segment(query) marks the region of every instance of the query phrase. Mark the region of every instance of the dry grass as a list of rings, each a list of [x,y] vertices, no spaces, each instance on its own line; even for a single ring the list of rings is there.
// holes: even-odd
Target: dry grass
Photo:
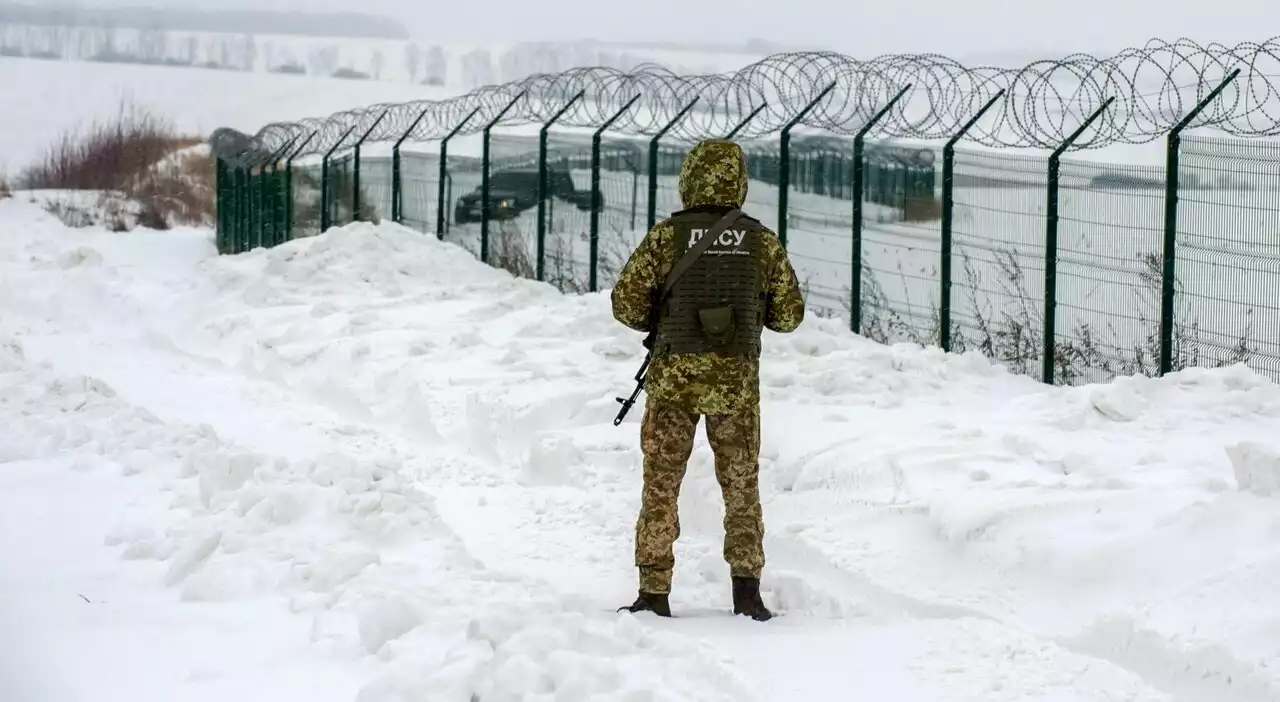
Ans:
[[[179,134],[172,124],[143,109],[124,102],[112,119],[91,124],[87,129],[63,134],[39,161],[20,173],[14,185],[17,189],[91,191],[100,193],[101,222],[118,231],[133,224],[163,230],[180,225],[211,226],[215,211],[214,164],[207,150],[200,148],[203,139]],[[82,226],[96,219],[82,208],[60,203],[49,208],[71,226]]]
[[[497,243],[492,252],[492,265],[505,270],[516,276],[531,279],[536,278],[536,269],[534,261],[534,255],[530,252],[527,240],[516,223],[507,221],[499,222]]]
[[[112,231],[121,232],[134,228],[140,219],[140,208],[137,203],[111,193],[102,193],[92,202],[66,197],[47,198],[44,202],[44,209],[68,226],[73,228],[95,226],[102,226]]]

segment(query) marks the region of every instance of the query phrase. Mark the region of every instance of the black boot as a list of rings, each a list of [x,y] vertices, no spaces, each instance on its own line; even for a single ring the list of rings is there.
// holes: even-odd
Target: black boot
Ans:
[[[619,608],[618,613],[625,610],[634,613],[644,611],[649,611],[663,617],[671,617],[667,594],[649,593],[640,591],[636,600],[632,605]]]
[[[772,614],[765,606],[761,598],[759,588],[760,583],[759,579],[739,577],[732,577],[733,589],[733,603],[735,615],[744,614],[757,621],[766,621],[772,618]]]

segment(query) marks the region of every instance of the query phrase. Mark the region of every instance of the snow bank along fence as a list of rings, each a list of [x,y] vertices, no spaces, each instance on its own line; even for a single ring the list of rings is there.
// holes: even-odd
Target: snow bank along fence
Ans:
[[[1280,42],[1205,46],[1161,40],[1105,58],[1077,55],[1015,69],[968,67],[939,56],[891,55],[865,61],[826,52],[775,55],[728,75],[678,75],[648,64],[630,72],[588,67],[484,88],[452,99],[367,107],[322,118],[268,125],[252,136],[222,128],[210,136],[218,161],[218,247],[227,254],[275,244],[357,220],[389,219],[465,246],[486,262],[578,292],[607,288],[644,229],[681,205],[675,184],[684,152],[701,137],[733,137],[750,152],[751,188],[747,209],[779,232],[798,269],[814,313],[844,317],[855,331],[885,342],[910,341],[958,351],[976,349],[1018,371],[1058,384],[1100,381],[1124,374],[1160,374],[1190,366],[1241,362],[1280,380],[1280,140]],[[1070,151],[1112,149],[1164,139],[1163,166],[1070,159]]]

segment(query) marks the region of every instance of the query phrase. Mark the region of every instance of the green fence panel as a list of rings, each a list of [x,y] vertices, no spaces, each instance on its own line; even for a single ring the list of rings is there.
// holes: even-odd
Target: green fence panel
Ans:
[[[1268,141],[1223,138],[1183,137],[1179,173],[1179,201],[1175,282],[1175,320],[1173,332],[1173,370],[1193,366],[1216,366],[1243,363],[1274,380],[1280,380],[1280,144]]]
[[[1043,339],[1043,274],[1047,178],[1045,158],[956,149],[955,181],[952,322],[952,345],[955,352],[977,351],[1008,367],[1011,372],[1040,377]]]
[[[861,276],[850,276],[851,139],[802,136],[792,140],[788,221],[790,254],[814,316],[849,317],[850,279],[860,278],[864,335],[883,342],[940,343],[940,184],[930,150],[883,142],[867,144]],[[1181,153],[1175,297],[1174,369],[1244,363],[1270,378],[1280,377],[1280,144],[1255,140],[1184,136]],[[1103,382],[1119,375],[1157,374],[1165,176],[1161,167],[1110,164],[1067,158],[1060,173],[1056,324],[1051,344],[1059,383]],[[953,351],[977,351],[1017,372],[1039,378],[1043,361],[1046,158],[962,149],[956,152],[951,335]],[[217,165],[217,246],[225,254],[318,234],[320,218],[320,164],[296,162],[288,182],[283,171],[250,171],[225,160]],[[585,291],[588,284],[590,137],[566,131],[550,134],[545,279],[565,292]],[[492,149],[491,263],[524,276],[535,276],[537,138],[494,134]],[[602,143],[600,195],[602,199],[599,286],[608,288],[644,232],[648,201],[648,143],[642,139],[615,138]],[[478,254],[480,165],[460,136],[444,169],[446,240]],[[402,204],[404,225],[428,235],[435,233],[440,179],[436,153],[402,152]],[[776,231],[780,166],[777,140],[743,141],[751,176],[746,209]],[[690,144],[672,137],[658,146],[655,209],[659,220],[682,207],[677,180]],[[363,153],[361,163],[361,202],[367,219],[390,219],[391,159]],[[340,227],[353,221],[353,155],[348,151],[330,161],[332,224]]]
[[[1054,347],[1056,360],[1055,383],[1074,384],[1105,381],[1117,375],[1158,375],[1160,295],[1165,177],[1163,168],[1063,160],[1060,174],[1058,270],[1056,328]]]

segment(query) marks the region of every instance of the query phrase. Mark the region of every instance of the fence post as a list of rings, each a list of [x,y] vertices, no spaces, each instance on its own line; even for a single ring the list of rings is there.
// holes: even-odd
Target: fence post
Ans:
[[[276,175],[278,171],[277,163],[285,147],[273,154],[272,160],[263,169],[263,206],[265,219],[262,238],[264,246],[269,248],[276,246],[276,238],[279,231],[276,189]],[[270,171],[268,176],[268,167]]]
[[[785,249],[787,242],[787,214],[790,171],[790,146],[791,130],[824,98],[837,87],[837,82],[833,82],[812,100],[791,120],[783,128],[780,133],[778,199],[778,234],[781,244]]]
[[[403,134],[395,144],[393,148],[392,165],[392,221],[400,225],[403,220],[402,169],[401,147],[425,117],[429,108],[423,110],[411,125]]]
[[[1191,123],[1238,75],[1241,69],[1237,68],[1231,73],[1173,128],[1167,137],[1165,213],[1163,247],[1161,302],[1161,318],[1159,334],[1160,357],[1158,373],[1162,376],[1172,371],[1173,353],[1174,310],[1178,208],[1179,198],[1178,191],[1179,179],[1181,134]]]
[[[252,190],[251,183],[252,179],[251,168],[247,161],[241,165],[239,172],[240,176],[238,189],[240,220],[240,228],[238,244],[239,252],[247,252],[251,250],[252,212]]]
[[[546,212],[547,198],[547,168],[548,134],[549,128],[557,121],[575,104],[586,94],[584,89],[575,95],[540,128],[539,135],[538,170],[538,192],[536,250],[536,277],[537,281],[543,281],[545,276],[545,242],[547,230]]]
[[[730,140],[734,139],[757,115],[767,107],[768,103],[764,102],[747,115],[747,117],[740,121],[724,138]]]
[[[225,222],[226,212],[225,192],[226,182],[226,170],[225,161],[215,153],[215,244],[218,254],[226,254],[225,238],[226,232]]]
[[[243,160],[239,169],[238,176],[237,197],[239,197],[239,234],[236,245],[241,253],[252,250],[253,214],[253,171],[249,164],[253,161]]]
[[[361,190],[360,184],[361,166],[360,162],[361,152],[361,147],[387,115],[391,108],[387,108],[355,144],[353,157],[354,159],[352,209],[353,222],[363,221]]]
[[[280,172],[280,161],[287,153],[291,153],[294,145],[298,142],[302,135],[298,134],[288,141],[274,157],[272,167],[272,186],[274,190],[274,195],[272,205],[272,227],[271,238],[273,247],[282,244],[285,240],[282,235],[283,226],[283,219],[285,212],[285,193],[283,179]]]
[[[318,133],[317,129],[311,133],[288,158],[286,162],[284,190],[284,220],[285,226],[284,241],[292,240],[293,228],[293,164]]]
[[[650,141],[648,152],[648,178],[647,229],[651,229],[655,226],[657,219],[657,202],[658,160],[660,141],[666,134],[680,122],[697,103],[700,98],[695,97],[666,124],[660,129]]]
[[[255,208],[256,216],[256,224],[254,234],[256,239],[257,247],[269,247],[267,236],[269,221],[267,206],[268,192],[268,178],[267,169],[274,154],[268,154],[258,167],[258,180],[255,194],[257,204]]]
[[[228,254],[238,254],[238,225],[239,219],[238,203],[238,155],[232,159],[224,161],[223,169],[225,180],[225,195],[223,200],[226,210],[223,220],[226,230],[223,243]]]
[[[443,138],[440,145],[438,187],[437,220],[437,238],[443,240],[445,232],[446,179],[448,178],[447,157],[448,142],[462,130],[479,111],[479,106],[471,111],[468,115]],[[451,187],[449,195],[451,198]]]
[[[481,190],[481,247],[480,260],[485,263],[489,263],[489,256],[490,192],[490,171],[491,129],[525,96],[527,91],[521,91],[486,125],[483,131]]]
[[[260,243],[267,247],[273,247],[278,244],[279,225],[277,208],[275,206],[276,199],[272,194],[272,188],[276,187],[275,178],[278,172],[278,163],[286,151],[290,149],[299,137],[295,136],[272,153],[266,164],[262,167],[260,175],[262,179],[261,188],[262,209],[264,218],[261,223]],[[271,168],[270,178],[267,177],[267,166]]]
[[[238,167],[235,159],[224,161],[225,195],[224,201],[226,210],[223,220],[226,226],[226,233],[224,237],[224,245],[228,254],[238,254],[238,207],[237,192]]]
[[[947,141],[943,149],[943,187],[941,216],[940,291],[939,309],[940,329],[940,345],[944,351],[950,352],[952,347],[951,330],[951,301],[952,295],[954,174],[955,146],[969,131],[996,103],[1005,94],[1006,90],[1002,89],[994,96]]]
[[[268,216],[270,220],[270,224],[266,237],[269,242],[266,246],[273,247],[280,243],[279,239],[281,227],[280,220],[282,212],[282,205],[280,191],[280,174],[279,157],[284,154],[280,151],[270,165],[270,176],[266,190],[268,195]]]
[[[632,165],[633,182],[632,193],[632,199],[630,225],[630,229],[635,231],[637,223],[638,191],[638,182],[639,170],[638,163],[633,156]]]
[[[234,171],[229,161],[219,158],[219,179],[218,219],[221,230],[220,252],[228,254],[235,253],[234,241],[235,233],[235,202],[234,198],[235,190]]]
[[[861,333],[862,269],[862,255],[864,168],[865,137],[870,131],[901,99],[911,88],[913,84],[907,84],[860,128],[856,134],[853,142],[852,206],[851,251],[851,293],[850,328],[856,335]]]
[[[268,222],[267,209],[268,185],[267,168],[273,155],[271,153],[258,167],[258,186],[255,190],[257,204],[254,208],[256,219],[253,235],[256,241],[254,248],[270,246],[267,242],[267,233]]]
[[[329,162],[332,156],[341,146],[354,129],[352,125],[342,136],[324,155],[322,160],[321,193],[320,233],[322,234],[329,229],[331,222],[329,207],[330,198],[329,187]]]
[[[590,241],[589,292],[598,292],[598,246],[601,197],[597,196],[600,185],[600,150],[603,132],[611,126],[640,99],[641,95],[637,94],[632,98],[593,133],[592,140],[591,173],[591,196]]]
[[[1063,154],[1074,144],[1087,128],[1103,114],[1116,99],[1112,97],[1106,100],[1086,121],[1050,154],[1048,166],[1048,188],[1046,208],[1046,244],[1044,278],[1044,321],[1042,359],[1042,381],[1051,386],[1054,382],[1056,319],[1056,274],[1058,252],[1059,195],[1060,161]]]
[[[260,188],[254,187],[261,179],[255,180],[255,169],[261,169],[261,161],[255,160],[260,156],[255,153],[255,159],[247,169],[248,180],[246,186],[247,190],[248,214],[247,251],[251,251],[261,246],[261,215],[258,200],[260,194]]]
[[[249,251],[250,212],[248,202],[249,184],[249,167],[241,163],[236,170],[237,229],[236,244],[237,253]]]

